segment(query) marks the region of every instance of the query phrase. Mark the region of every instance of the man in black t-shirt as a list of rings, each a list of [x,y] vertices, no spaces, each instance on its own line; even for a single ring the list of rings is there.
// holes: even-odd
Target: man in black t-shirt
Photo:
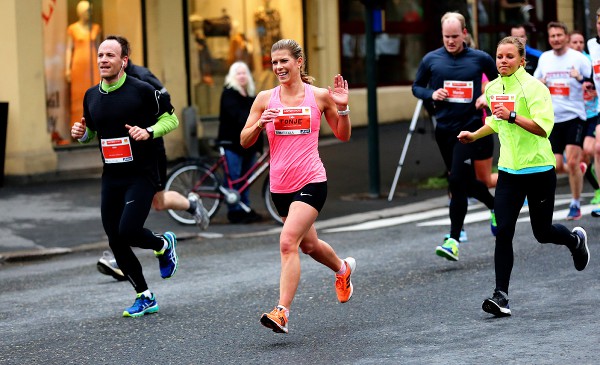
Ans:
[[[101,214],[103,226],[108,237],[109,245],[115,256],[116,262],[137,293],[134,304],[124,310],[123,317],[137,317],[157,312],[159,308],[155,296],[149,289],[143,274],[141,265],[131,247],[153,249],[159,261],[161,277],[170,279],[178,268],[175,233],[169,232],[159,235],[144,227],[155,194],[161,184],[159,170],[159,152],[153,139],[164,135],[177,127],[179,123],[169,99],[161,97],[161,93],[147,83],[126,75],[124,69],[128,59],[129,44],[125,38],[110,35],[99,45],[97,61],[101,79],[100,83],[86,91],[84,99],[84,117],[71,128],[71,136],[83,143],[89,143],[97,135],[103,162],[101,201]]]

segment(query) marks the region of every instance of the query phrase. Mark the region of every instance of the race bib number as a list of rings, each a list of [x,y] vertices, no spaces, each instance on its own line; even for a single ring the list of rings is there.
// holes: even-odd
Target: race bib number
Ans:
[[[515,111],[515,105],[516,95],[512,94],[502,94],[498,95],[490,95],[490,108],[492,113],[496,106],[504,106],[510,111]],[[503,119],[496,117],[494,114],[493,117],[496,120],[501,120]]]
[[[593,69],[594,75],[596,78],[600,78],[600,60],[595,60],[593,63]]]
[[[129,162],[133,160],[132,152],[129,137],[121,137],[123,138],[101,139],[101,148],[105,163],[109,164],[118,163]]]
[[[546,84],[549,89],[550,93],[553,97],[558,97],[565,98],[569,97],[570,93],[569,81],[570,77],[570,73],[567,71],[557,71],[553,72],[548,72],[545,77],[546,81]]]
[[[547,80],[547,85],[552,96],[568,98],[570,94],[570,89],[569,85],[568,80],[562,80],[558,79],[556,80]]]
[[[281,108],[278,115],[273,122],[274,128],[275,135],[295,135],[310,134],[311,130],[311,113],[309,107],[300,107],[296,108]]]
[[[456,103],[470,103],[473,99],[473,81],[444,81],[444,89],[447,90],[448,94],[446,101]]]

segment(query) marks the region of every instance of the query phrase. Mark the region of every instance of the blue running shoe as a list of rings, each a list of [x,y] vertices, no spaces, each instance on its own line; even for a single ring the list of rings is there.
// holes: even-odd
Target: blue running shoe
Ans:
[[[125,309],[123,313],[123,317],[140,317],[146,314],[150,314],[158,312],[159,308],[154,293],[150,298],[146,297],[143,293],[139,293],[136,297],[134,304],[130,307]]]
[[[490,218],[490,226],[492,235],[495,236],[497,235],[497,225],[496,218],[494,210],[491,210],[490,213],[491,213]]]
[[[600,208],[599,208],[592,210],[591,215],[593,217],[600,217]]]
[[[178,265],[178,258],[176,252],[176,246],[177,240],[175,234],[169,231],[164,233],[163,237],[168,243],[168,247],[160,251],[156,251],[154,252],[159,261],[160,273],[162,278],[165,279],[171,278],[175,273],[177,269]]]
[[[459,240],[460,243],[463,243],[468,241],[468,237],[466,232],[463,228],[460,233]],[[450,238],[450,234],[446,234],[444,238],[446,238],[444,239]]]
[[[579,207],[575,206],[576,205],[571,205],[569,208],[569,212],[566,218],[568,220],[578,220],[580,219],[582,215]]]

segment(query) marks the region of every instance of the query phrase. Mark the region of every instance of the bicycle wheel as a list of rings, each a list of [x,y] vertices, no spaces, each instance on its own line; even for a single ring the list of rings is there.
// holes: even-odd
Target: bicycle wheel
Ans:
[[[168,191],[175,191],[186,197],[191,191],[198,195],[211,218],[216,214],[220,206],[222,200],[222,196],[219,190],[220,183],[217,177],[206,167],[193,162],[188,162],[175,167],[173,171],[169,173],[165,188]],[[190,225],[195,224],[192,214],[185,211],[168,209],[168,214],[175,220],[181,223]]]
[[[266,208],[271,217],[279,224],[283,224],[283,221],[279,215],[271,198],[270,187],[270,182],[268,173],[263,184],[262,191],[262,196],[264,200]]]

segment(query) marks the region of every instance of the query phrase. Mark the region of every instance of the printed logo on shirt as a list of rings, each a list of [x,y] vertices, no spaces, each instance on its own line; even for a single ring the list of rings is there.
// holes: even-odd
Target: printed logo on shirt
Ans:
[[[278,115],[273,122],[274,128],[275,135],[295,135],[310,134],[311,130],[311,113],[309,107],[302,107],[298,108],[281,108]]]
[[[448,96],[445,100],[449,102],[458,103],[470,103],[473,99],[473,81],[444,81],[444,89],[448,91]]]

